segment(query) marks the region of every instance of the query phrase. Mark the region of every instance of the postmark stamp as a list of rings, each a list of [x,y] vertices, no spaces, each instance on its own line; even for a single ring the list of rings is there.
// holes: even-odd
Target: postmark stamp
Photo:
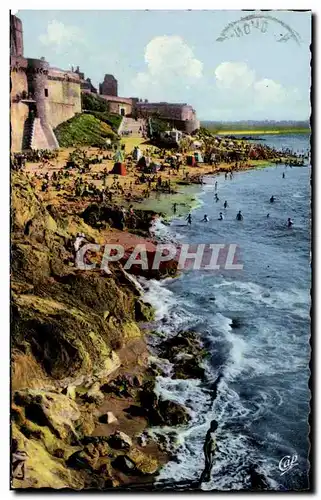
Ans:
[[[259,12],[257,12],[244,17],[243,17],[236,21],[229,23],[222,31],[216,41],[222,42],[229,39],[245,37],[256,31],[260,32],[263,34],[267,33],[271,30],[271,26],[273,25],[278,28],[278,33],[273,34],[277,42],[286,42],[293,39],[299,46],[301,42],[300,35],[287,24],[273,16]]]

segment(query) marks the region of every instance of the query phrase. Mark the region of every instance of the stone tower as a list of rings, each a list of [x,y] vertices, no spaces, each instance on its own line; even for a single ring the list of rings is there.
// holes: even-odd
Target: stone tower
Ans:
[[[119,96],[118,95],[118,83],[114,76],[109,74],[105,74],[104,81],[100,84],[99,85],[99,91],[101,95]]]
[[[21,20],[14,15],[10,15],[10,56],[23,57],[23,29]]]

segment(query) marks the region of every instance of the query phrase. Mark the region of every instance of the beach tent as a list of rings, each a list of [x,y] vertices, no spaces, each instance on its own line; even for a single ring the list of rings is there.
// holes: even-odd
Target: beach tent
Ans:
[[[115,154],[113,159],[114,159],[115,162],[122,162],[124,159],[124,155],[119,149]]]
[[[111,172],[112,174],[123,175],[121,176],[126,176],[127,174],[126,168],[124,164],[120,162],[116,162]]]
[[[186,159],[187,165],[190,166],[195,166],[196,162],[196,160],[194,156],[190,155],[188,155]]]
[[[198,151],[196,152],[194,152],[194,157],[197,163],[203,163],[204,161],[202,156],[200,152]]]

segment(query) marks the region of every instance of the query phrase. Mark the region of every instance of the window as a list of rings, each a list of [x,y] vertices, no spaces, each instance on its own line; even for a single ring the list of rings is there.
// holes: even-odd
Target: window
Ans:
[[[45,95],[45,97],[48,97],[48,89],[44,89]]]

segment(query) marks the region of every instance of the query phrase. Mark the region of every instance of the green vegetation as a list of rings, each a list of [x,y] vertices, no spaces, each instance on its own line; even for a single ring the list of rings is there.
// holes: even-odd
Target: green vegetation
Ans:
[[[113,114],[107,112],[89,111],[91,112],[86,112],[93,116],[102,121],[108,125],[109,125],[116,133],[120,125],[122,119],[121,115]]]
[[[81,97],[82,105],[82,109],[85,110],[89,111],[108,112],[109,110],[109,106],[107,101],[97,95],[90,94],[86,92],[82,92]]]
[[[291,121],[247,121],[229,122],[203,121],[201,129],[205,128],[209,131],[215,134],[233,135],[237,135],[241,134],[246,135],[279,134],[308,133],[310,133],[309,121],[299,121],[295,122]]]
[[[105,145],[107,138],[114,140],[116,136],[110,125],[90,114],[79,114],[60,124],[54,131],[60,146],[62,147],[87,146],[95,146],[99,147]]]
[[[116,133],[121,123],[121,118],[119,115],[115,114],[109,112],[109,105],[107,101],[97,95],[89,94],[83,91],[81,96],[82,104],[82,108],[85,113],[88,113],[94,116],[100,120],[111,126]]]
[[[306,133],[310,133],[310,129],[306,128],[290,128],[286,129],[286,128],[279,129],[251,129],[241,130],[243,129],[237,130],[232,129],[226,130],[220,129],[216,129],[214,133],[217,135],[256,135],[279,134],[285,134]]]
[[[158,135],[162,132],[164,132],[167,130],[169,130],[170,126],[167,120],[164,120],[160,118],[157,116],[153,116],[150,118],[150,122],[152,129],[152,133],[157,136]]]

